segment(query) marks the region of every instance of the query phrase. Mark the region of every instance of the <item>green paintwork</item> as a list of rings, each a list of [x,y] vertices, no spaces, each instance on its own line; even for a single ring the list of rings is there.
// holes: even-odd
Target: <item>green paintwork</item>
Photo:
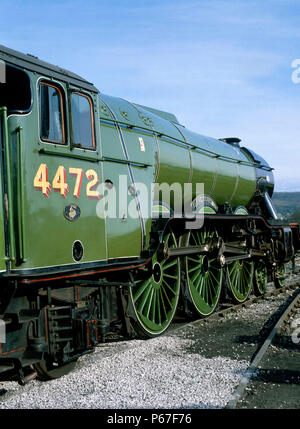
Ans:
[[[159,335],[167,329],[174,317],[177,307],[179,297],[180,285],[180,258],[170,258],[160,261],[155,253],[152,259],[152,269],[153,273],[150,277],[141,279],[136,279],[134,288],[130,288],[130,301],[136,315],[138,323],[138,327],[142,330],[141,335],[149,337]],[[176,239],[174,234],[170,232],[164,236],[164,244],[171,248],[176,247]]]
[[[122,212],[118,219],[106,219],[108,248],[108,257],[139,256],[141,249],[148,247],[151,227],[151,209],[153,201],[153,195],[149,191],[149,186],[155,179],[157,152],[153,133],[144,128],[144,123],[141,119],[136,108],[125,101],[101,95],[100,102],[100,127],[103,158],[114,162],[107,161],[103,163],[104,180],[111,180],[114,184],[118,196],[119,192],[118,184],[120,175],[127,176],[127,187],[134,184],[139,193],[138,200],[140,207],[140,213],[131,195],[127,195],[128,204],[135,212],[135,216],[126,216],[126,221]],[[145,227],[146,239],[142,242],[140,217],[142,217]],[[140,127],[134,130],[128,129],[129,124],[136,124]],[[142,139],[145,148],[144,152],[140,148],[140,139]],[[129,160],[131,171],[127,165],[120,163]],[[115,122],[116,118],[120,121],[118,130]],[[122,145],[122,139],[126,146],[126,154]],[[118,240],[126,234],[126,238]],[[140,236],[138,245],[137,236]],[[126,111],[126,117],[122,116]],[[125,188],[121,195],[126,192]]]
[[[245,215],[245,216],[249,214],[246,208],[242,206],[241,207],[237,207],[235,211],[234,212],[235,215]]]
[[[5,237],[4,224],[3,201],[3,187],[2,180],[0,180],[0,226],[1,224],[0,231],[0,272],[6,270],[6,260],[9,256],[10,255],[6,254],[5,247]],[[0,141],[3,135],[4,140],[7,136],[6,127],[5,128],[7,113],[6,108],[1,109],[0,107]]]
[[[279,288],[283,286],[284,286],[285,282],[285,277],[286,273],[285,266],[283,265],[278,267],[275,273],[275,287]]]
[[[12,164],[11,182],[14,190],[13,204],[15,216],[15,224],[14,228],[16,247],[12,268],[17,270],[29,268],[31,269],[73,264],[72,249],[73,243],[77,240],[81,241],[84,248],[84,254],[81,263],[106,259],[105,230],[105,221],[96,216],[96,207],[97,201],[87,198],[85,190],[88,182],[85,172],[92,168],[102,181],[102,171],[99,151],[89,151],[76,148],[70,149],[70,142],[65,146],[42,142],[39,137],[37,99],[35,94],[33,107],[30,113],[26,115],[11,115],[8,119],[8,125]],[[34,188],[33,181],[39,167],[43,162],[48,168],[48,179],[51,184],[59,165],[66,169],[66,180],[70,189],[65,198],[58,192],[51,191],[48,198]],[[18,142],[18,130],[21,125],[23,132],[21,157],[23,164],[22,172],[23,194],[23,201],[21,207],[17,197],[18,183],[20,168],[18,164],[20,159],[17,152]],[[76,179],[69,174],[69,168],[79,168],[84,171],[80,196],[78,200],[73,194]],[[81,210],[81,216],[77,221],[71,222],[63,216],[64,208],[70,204],[77,204]],[[26,260],[22,261],[18,223],[20,217],[22,216],[23,250],[26,254]],[[36,88],[39,77],[31,74],[32,88]],[[95,128],[96,137],[99,142],[99,124]],[[93,99],[96,107],[98,102],[98,97],[94,95]],[[66,86],[61,83],[66,92]],[[69,128],[66,133],[70,135]]]
[[[155,114],[157,116],[159,116],[163,118],[176,124],[176,123],[179,124],[177,117],[174,114],[156,109],[149,107],[141,105],[136,105],[137,108],[141,108],[145,110]]]
[[[255,268],[253,280],[254,292],[257,296],[259,296],[265,293],[267,285],[268,276],[267,269],[265,262],[263,260],[259,260]]]
[[[207,316],[214,311],[219,301],[222,285],[222,269],[217,259],[198,254],[186,256],[185,261],[187,281],[187,292],[197,314],[201,316]],[[207,239],[216,236],[216,232],[213,228],[207,229],[204,227],[199,231],[190,231],[188,237],[186,245],[197,246],[205,244]]]
[[[239,303],[243,302],[247,299],[249,295],[251,290],[253,277],[254,267],[254,263],[250,261],[244,260],[239,260],[228,264],[227,271],[228,275],[229,287],[232,297],[235,301]]]
[[[216,213],[214,209],[210,207],[206,207],[208,206],[202,208],[198,211],[197,212],[198,214],[202,213],[207,214],[214,214]]]
[[[252,197],[256,184],[256,177],[254,167],[242,165],[240,162],[249,162],[248,158],[239,149],[221,141],[200,135],[178,126],[186,142],[192,145],[191,154],[191,170],[192,182],[204,183],[204,193],[210,196],[220,205],[228,202],[234,207],[238,205],[246,205]],[[227,157],[227,160],[215,156]],[[198,148],[203,150],[199,152]]]
[[[9,215],[9,239],[11,267],[16,273],[20,270],[76,265],[72,255],[72,244],[79,239],[85,250],[80,264],[104,261],[117,258],[140,257],[141,251],[149,247],[151,224],[151,209],[154,202],[173,206],[173,199],[169,202],[165,196],[161,202],[158,191],[150,192],[152,182],[169,184],[204,183],[204,193],[219,205],[229,202],[233,207],[247,204],[253,195],[256,185],[255,167],[240,149],[218,140],[196,134],[184,128],[172,114],[133,104],[122,99],[99,94],[93,85],[79,77],[25,56],[2,51],[0,58],[14,62],[20,67],[24,67],[31,81],[33,103],[29,112],[25,114],[11,114],[4,124],[7,131],[6,159],[10,160],[7,172],[7,180]],[[48,79],[60,84],[65,102],[65,109],[67,144],[61,145],[41,141],[39,127],[38,85],[40,79]],[[82,149],[72,146],[69,96],[71,90],[82,91],[92,97],[94,110],[95,150]],[[95,170],[101,185],[107,180],[113,183],[115,192],[127,193],[127,206],[121,207],[117,203],[117,217],[104,216],[105,198],[108,191],[100,185],[101,201],[88,198],[85,191],[89,182],[86,171]],[[32,185],[40,164],[46,164],[48,171],[48,179],[51,184],[59,166],[64,166],[69,191],[64,196],[52,190],[47,197]],[[69,173],[70,167],[84,170],[80,198],[73,195],[76,178]],[[81,209],[81,216],[75,221],[70,221],[63,215],[65,207],[76,204]],[[0,270],[5,269],[4,231],[0,231]],[[127,190],[120,187],[119,178],[121,174],[127,181]],[[0,204],[0,222],[3,226],[3,204]],[[126,216],[126,211],[129,207],[134,216]],[[135,196],[131,191],[134,187],[139,191]]]

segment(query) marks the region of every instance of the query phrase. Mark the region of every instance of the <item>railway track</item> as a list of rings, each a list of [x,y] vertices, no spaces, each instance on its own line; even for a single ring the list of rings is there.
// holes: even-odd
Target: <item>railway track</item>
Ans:
[[[189,324],[196,326],[210,322],[211,320],[215,320],[223,317],[227,314],[235,312],[243,308],[246,308],[260,301],[269,297],[273,297],[283,293],[296,290],[300,288],[300,257],[296,259],[296,268],[293,272],[289,264],[286,279],[288,283],[276,288],[273,283],[269,283],[267,290],[265,293],[259,296],[254,295],[250,295],[248,299],[241,303],[234,303],[226,302],[220,303],[218,309],[216,310],[210,315],[203,318],[191,319],[187,322],[186,315],[180,315],[184,312],[182,310],[175,316],[174,320],[167,331],[173,331]],[[121,328],[118,333],[109,333],[105,338],[105,342],[121,340],[126,340],[126,337],[122,334],[121,334]],[[291,274],[299,278],[296,282],[290,278]]]
[[[287,301],[291,301],[287,307],[281,310],[281,314],[271,331],[263,343],[258,349],[242,379],[240,383],[236,389],[232,397],[228,403],[225,408],[230,409],[234,409],[242,398],[245,391],[246,387],[259,365],[276,336],[279,334],[284,324],[288,323],[289,319],[293,316],[294,312],[300,305],[300,294],[299,283],[298,288],[293,295],[293,299]]]
[[[299,282],[285,286],[283,286],[267,292],[260,296],[252,296],[246,301],[242,303],[238,304],[221,304],[219,310],[214,312],[213,314],[203,319],[198,319],[190,323],[197,325],[208,322],[211,320],[220,318],[225,316],[226,314],[240,310],[242,308],[246,308],[268,297],[276,296],[282,293],[287,293],[285,292],[290,291],[297,290],[300,286],[300,282]]]

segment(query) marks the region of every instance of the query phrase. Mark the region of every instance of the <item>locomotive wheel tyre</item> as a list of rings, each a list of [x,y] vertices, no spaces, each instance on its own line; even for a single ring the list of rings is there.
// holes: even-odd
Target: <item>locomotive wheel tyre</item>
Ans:
[[[156,253],[152,259],[152,274],[147,279],[135,279],[135,287],[129,289],[129,298],[136,318],[132,320],[132,325],[137,334],[142,338],[152,338],[161,335],[168,328],[172,321],[176,311],[179,298],[180,288],[180,258],[176,257],[159,260]],[[164,244],[171,248],[177,247],[177,242],[174,233],[170,231],[164,237]]]
[[[267,268],[265,263],[262,259],[260,260],[259,260],[255,267],[253,281],[253,287],[254,293],[257,297],[262,295],[266,292],[266,288],[268,280],[268,275]]]
[[[38,374],[37,378],[41,381],[47,381],[57,379],[72,372],[75,368],[77,363],[77,359],[72,361],[65,364],[60,365],[56,365],[52,363],[48,363],[44,360],[38,363],[34,364],[34,368]]]
[[[236,303],[241,303],[247,300],[250,294],[252,288],[254,268],[254,263],[243,259],[232,262],[227,265],[227,276],[230,296],[232,300]]]
[[[217,258],[204,255],[194,254],[185,257],[186,283],[186,293],[193,306],[192,310],[194,314],[201,317],[205,317],[213,313],[219,302],[221,293],[223,276],[223,272],[222,268],[219,264]],[[186,245],[197,246],[205,244],[207,238],[212,238],[218,234],[214,227],[208,228],[204,227],[199,231],[190,230],[186,238]]]

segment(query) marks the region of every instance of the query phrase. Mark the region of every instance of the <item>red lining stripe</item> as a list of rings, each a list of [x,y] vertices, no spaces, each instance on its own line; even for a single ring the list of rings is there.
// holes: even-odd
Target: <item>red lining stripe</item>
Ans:
[[[3,352],[2,351],[2,345],[0,342],[0,354],[3,355],[4,355],[15,352],[22,350],[25,350],[25,347],[22,347],[11,351]]]
[[[27,284],[39,282],[43,282],[47,281],[56,280],[81,276],[97,274],[106,272],[115,271],[126,269],[137,268],[141,267],[149,263],[152,258],[149,258],[145,263],[123,267],[116,268],[103,270],[87,272],[78,274],[72,274],[63,276],[48,278],[43,279],[25,280],[20,281],[20,283]]]

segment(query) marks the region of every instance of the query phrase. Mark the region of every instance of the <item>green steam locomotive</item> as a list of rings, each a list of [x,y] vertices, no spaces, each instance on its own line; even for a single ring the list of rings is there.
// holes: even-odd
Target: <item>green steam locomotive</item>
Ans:
[[[37,376],[47,379],[56,378],[72,369],[77,359],[105,340],[106,335],[119,324],[127,336],[153,337],[162,334],[169,326],[178,308],[188,316],[205,317],[213,312],[221,300],[245,301],[253,289],[256,294],[264,294],[267,281],[283,282],[284,263],[291,260],[299,246],[299,229],[297,224],[289,224],[279,219],[271,201],[274,184],[272,168],[257,154],[241,145],[238,138],[214,139],[193,133],[180,124],[174,115],[102,94],[90,83],[79,76],[30,56],[0,46],[0,134],[1,156],[0,197],[0,326],[1,330],[0,371],[2,379],[14,377],[23,384]]]

